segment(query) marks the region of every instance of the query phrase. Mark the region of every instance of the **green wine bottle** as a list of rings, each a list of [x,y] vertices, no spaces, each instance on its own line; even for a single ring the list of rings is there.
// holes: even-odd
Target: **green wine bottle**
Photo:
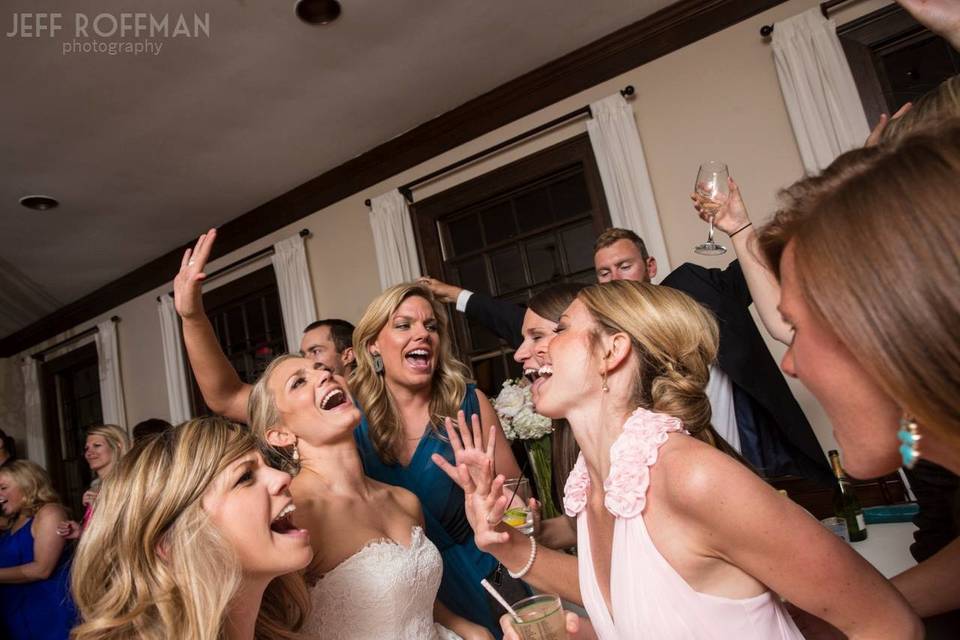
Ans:
[[[867,531],[862,508],[856,496],[852,485],[846,476],[840,463],[839,454],[837,450],[830,450],[828,454],[837,482],[833,496],[833,504],[836,516],[845,521],[847,526],[849,540],[853,543],[867,539]]]

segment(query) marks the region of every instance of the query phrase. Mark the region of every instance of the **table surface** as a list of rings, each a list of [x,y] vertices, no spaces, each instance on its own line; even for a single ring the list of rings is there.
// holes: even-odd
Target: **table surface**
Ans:
[[[885,577],[889,578],[917,564],[908,550],[913,541],[913,534],[917,528],[910,522],[905,523],[885,523],[871,524],[867,526],[868,537],[865,541],[851,543],[851,547],[881,572]]]

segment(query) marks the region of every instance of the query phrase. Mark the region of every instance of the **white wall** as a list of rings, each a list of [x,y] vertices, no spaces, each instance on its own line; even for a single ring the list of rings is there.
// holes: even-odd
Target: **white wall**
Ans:
[[[817,0],[792,0],[483,136],[320,211],[213,262],[212,270],[308,227],[313,233],[306,243],[319,317],[340,317],[356,322],[368,302],[379,293],[376,259],[364,199],[376,195],[632,84],[638,91],[633,103],[672,264],[693,261],[709,266],[722,266],[732,257],[706,258],[693,254],[692,247],[704,239],[706,227],[695,215],[688,199],[699,163],[707,157],[725,160],[739,183],[755,221],[763,221],[774,208],[776,191],[803,175],[801,163],[775,75],[769,45],[758,36],[760,27],[818,5]],[[75,330],[81,330],[115,314],[123,318],[118,328],[126,412],[131,425],[149,417],[169,418],[155,297],[171,288],[169,283],[115,308]],[[584,123],[576,121],[417,190],[417,200],[585,131]],[[19,369],[13,358],[0,361],[0,425],[15,435],[23,447],[22,383],[18,381]],[[790,383],[825,448],[835,447],[829,423],[819,405],[801,386]],[[869,0],[834,13],[840,24],[889,3],[885,0]],[[782,357],[782,345],[770,344],[775,357]]]

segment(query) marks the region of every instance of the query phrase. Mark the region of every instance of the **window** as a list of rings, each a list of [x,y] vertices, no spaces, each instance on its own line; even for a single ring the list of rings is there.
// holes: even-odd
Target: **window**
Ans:
[[[204,294],[205,305],[220,346],[233,367],[244,382],[252,384],[276,356],[286,352],[286,342],[275,273],[272,264]],[[204,401],[192,372],[189,370],[193,412],[195,416],[213,413]]]
[[[473,291],[521,304],[550,284],[565,281],[594,282],[592,250],[595,237],[609,225],[609,217],[589,138],[581,135],[422,201],[412,207],[418,239],[428,274]],[[504,379],[521,375],[508,347],[483,327],[467,322],[462,314],[453,313],[455,342],[461,358],[471,368],[481,390],[496,396]]]
[[[881,113],[893,113],[905,103],[916,99],[935,88],[946,79],[960,72],[960,55],[944,40],[923,27],[898,5],[893,4],[839,27],[837,32],[852,70],[870,124],[878,122]]]
[[[72,513],[74,518],[79,518],[84,512],[81,500],[93,477],[84,457],[84,448],[87,428],[103,422],[99,382],[98,356],[95,344],[90,343],[42,364],[40,373],[43,387],[45,440],[47,445],[47,467],[54,487]]]

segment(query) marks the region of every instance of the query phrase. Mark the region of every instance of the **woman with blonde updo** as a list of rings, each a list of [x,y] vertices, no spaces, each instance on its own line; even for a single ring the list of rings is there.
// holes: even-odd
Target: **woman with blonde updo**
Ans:
[[[220,640],[295,638],[308,608],[304,580],[296,573],[308,564],[312,556],[308,533],[291,525],[292,500],[288,494],[289,475],[266,466],[251,432],[220,417],[189,421],[143,443],[119,461],[97,500],[97,513],[83,535],[73,564],[72,591],[83,622],[72,633],[73,640],[165,639]]]
[[[10,528],[0,533],[0,638],[15,640],[65,640],[76,617],[67,588],[69,565],[69,556],[63,539],[56,534],[57,523],[65,517],[65,511],[58,498],[45,471],[34,463],[26,460],[15,460],[0,468],[0,510]]]
[[[563,314],[545,355],[544,375],[536,381],[537,412],[553,418],[566,417],[581,449],[580,456],[566,483],[564,504],[567,514],[577,519],[579,558],[535,547],[515,532],[489,524],[504,507],[500,476],[495,481],[471,435],[464,430],[464,449],[453,436],[459,468],[436,459],[468,493],[467,512],[479,546],[496,555],[509,570],[526,572],[528,581],[541,591],[559,592],[569,587],[560,578],[569,564],[577,565],[581,598],[597,636],[603,639],[646,637],[763,640],[798,640],[803,637],[780,602],[780,597],[827,620],[850,638],[919,638],[919,623],[899,594],[868,563],[796,505],[782,496],[730,455],[711,425],[711,409],[705,389],[717,350],[718,328],[710,313],[681,291],[630,281],[616,281],[585,288]]]

